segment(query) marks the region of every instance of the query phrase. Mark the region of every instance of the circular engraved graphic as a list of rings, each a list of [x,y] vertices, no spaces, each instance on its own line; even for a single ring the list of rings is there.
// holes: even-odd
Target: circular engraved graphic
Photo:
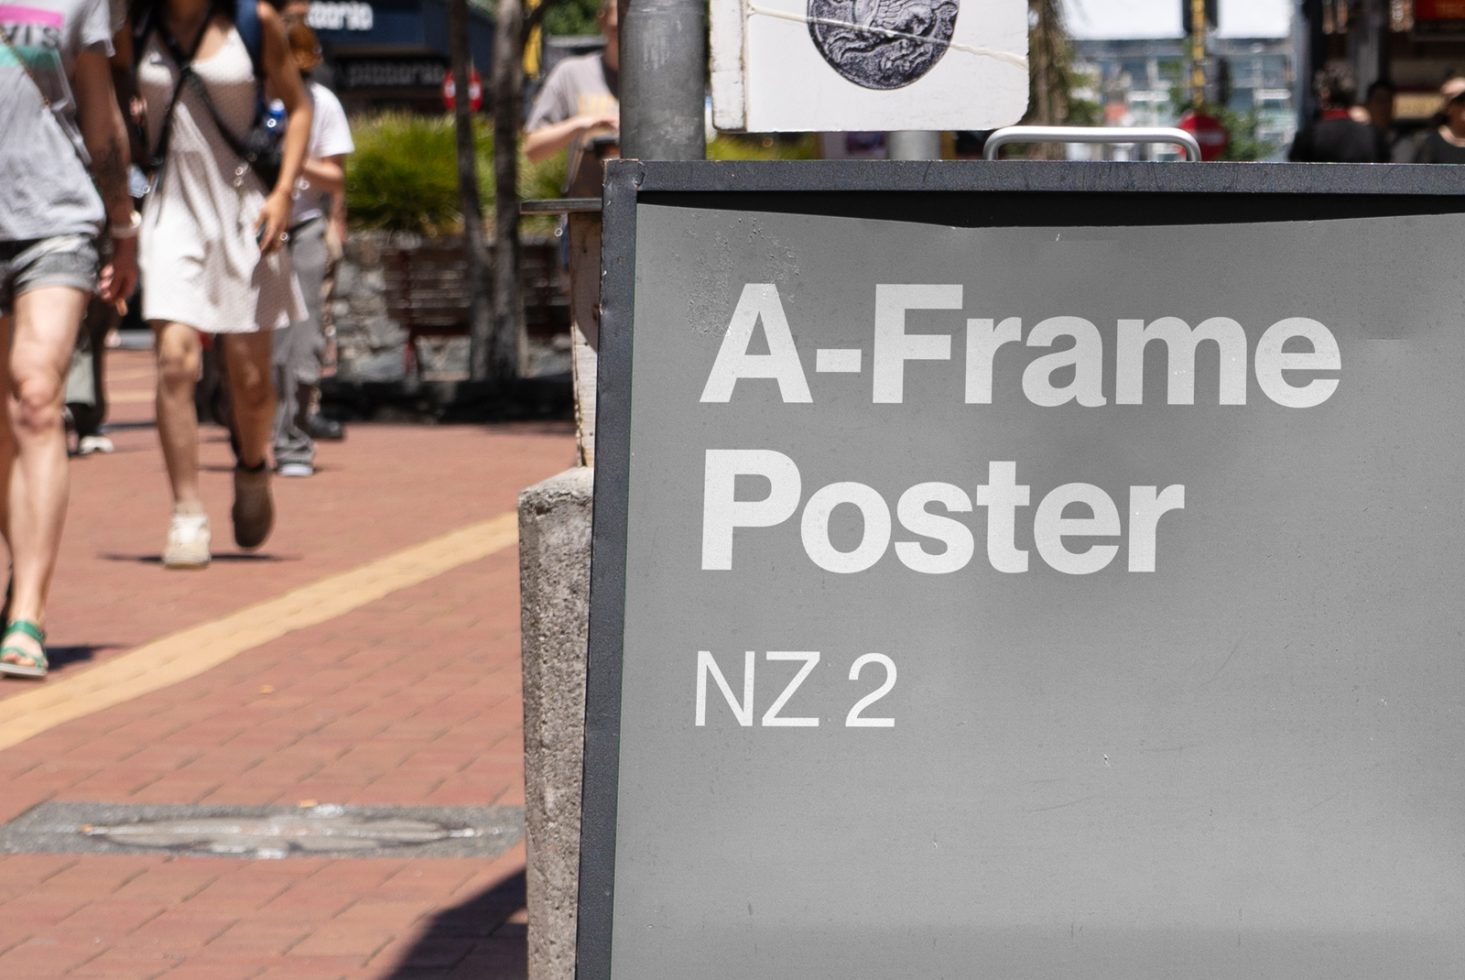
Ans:
[[[958,0],[808,0],[809,33],[822,56],[841,76],[865,88],[887,90],[907,86],[927,73],[944,55],[952,37],[958,12]]]

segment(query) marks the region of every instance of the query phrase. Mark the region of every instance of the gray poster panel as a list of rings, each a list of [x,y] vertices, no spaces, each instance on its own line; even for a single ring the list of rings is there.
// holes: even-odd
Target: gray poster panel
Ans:
[[[1465,216],[1440,168],[1350,168],[1248,167],[960,166],[922,170],[926,191],[910,192],[909,167],[741,168],[623,163],[608,189],[579,975],[592,978],[1176,977],[1458,977],[1465,974],[1465,614],[1461,610],[1465,294],[1458,256]]]

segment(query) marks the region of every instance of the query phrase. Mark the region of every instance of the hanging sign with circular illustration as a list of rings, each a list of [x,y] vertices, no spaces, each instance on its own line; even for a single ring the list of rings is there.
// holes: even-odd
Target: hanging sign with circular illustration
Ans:
[[[1019,121],[1028,107],[1028,0],[709,0],[712,111],[718,129],[762,133],[803,131],[964,130],[992,129]]]
[[[867,89],[887,90],[901,88],[924,76],[945,54],[953,36],[959,9],[958,0],[808,0],[808,32],[824,60],[844,78]]]

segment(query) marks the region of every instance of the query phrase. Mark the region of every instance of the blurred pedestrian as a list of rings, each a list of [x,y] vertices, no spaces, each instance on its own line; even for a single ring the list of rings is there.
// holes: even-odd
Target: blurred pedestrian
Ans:
[[[95,294],[88,304],[69,369],[65,386],[65,411],[67,423],[76,439],[75,455],[83,456],[114,452],[114,443],[102,432],[108,409],[105,384],[106,351],[120,342],[119,328],[136,296],[119,297],[129,302],[108,302]],[[134,210],[139,209],[146,184],[136,166],[143,155],[135,103],[130,38],[125,28],[127,17],[126,0],[110,0],[115,49],[109,63],[115,98],[127,132],[129,157],[128,182]]]
[[[1316,87],[1321,109],[1318,119],[1298,133],[1288,155],[1288,159],[1295,162],[1327,162],[1376,163],[1390,161],[1390,151],[1387,139],[1374,125],[1351,118],[1350,109],[1353,105],[1356,88],[1351,70],[1344,65],[1334,64],[1319,72]]]
[[[619,52],[618,7],[616,0],[602,0],[596,19],[606,44],[600,52],[562,59],[550,70],[535,97],[524,130],[523,149],[528,160],[539,163],[567,150],[565,196],[599,196],[603,180],[603,160],[618,155],[619,109]],[[572,250],[571,239],[577,224],[562,214],[556,229],[561,269],[569,269]],[[581,309],[572,286],[572,318],[579,322],[598,320],[598,313]]]
[[[1368,88],[1363,106],[1367,115],[1367,121],[1378,129],[1392,142],[1394,115],[1394,104],[1398,90],[1389,79],[1376,79]]]
[[[201,358],[200,332],[211,334],[225,356],[237,454],[232,515],[235,543],[248,550],[262,545],[273,527],[268,461],[274,410],[270,334],[304,317],[304,304],[285,249],[293,188],[300,175],[311,124],[311,107],[289,52],[283,25],[270,4],[243,0],[141,0],[135,18],[138,91],[146,103],[148,145],[156,168],[143,215],[141,262],[144,316],[155,332],[158,373],[158,425],[173,498],[173,512],[162,562],[166,568],[202,568],[211,560],[211,532],[198,485],[198,424],[193,395]],[[278,174],[263,178],[246,159],[245,141],[262,127],[265,87],[282,101],[288,114]]]
[[[335,292],[336,272],[343,257],[347,231],[346,216],[346,198],[344,192],[330,195],[326,234],[329,258],[322,284],[321,323],[326,342],[321,358],[321,377],[333,375],[338,359],[334,321],[330,304]],[[307,411],[305,429],[315,441],[342,441],[345,437],[344,424],[323,414],[321,410],[321,392],[318,384],[312,393],[312,403]],[[337,86],[332,65],[322,59],[310,71],[310,82],[328,90],[333,97]],[[285,0],[279,10],[286,21],[294,19],[309,22],[310,0]]]
[[[306,316],[273,336],[273,366],[277,396],[273,440],[277,472],[284,477],[307,477],[313,475],[316,449],[311,417],[327,347],[322,315],[327,270],[332,261],[328,242],[333,201],[345,193],[345,159],[354,149],[346,115],[336,96],[309,76],[322,61],[318,38],[301,18],[286,15],[285,20],[291,54],[304,79],[314,111],[302,177],[294,197],[289,226],[291,261],[305,301]]]
[[[602,154],[596,142],[612,140],[619,131],[618,83],[619,79],[618,7],[615,0],[603,0],[596,19],[606,42],[602,52],[564,59],[550,71],[534,101],[525,129],[524,151],[530,161],[539,162],[566,148],[570,150],[567,173],[567,185],[572,188],[592,183],[598,193],[601,177],[598,159]],[[586,165],[591,160],[597,161],[594,167]]]
[[[63,422],[64,379],[87,302],[95,289],[108,303],[130,294],[135,279],[138,224],[127,189],[128,140],[114,96],[108,61],[114,33],[107,0],[24,0],[24,5],[0,6],[0,179],[6,203],[0,210],[0,349],[7,352],[6,370],[0,372],[0,480],[0,525],[10,553],[11,577],[6,596],[0,674],[38,678],[48,673],[45,645],[46,604],[64,522],[69,478]],[[99,272],[101,250],[111,256]]]
[[[82,456],[114,452],[115,446],[102,431],[107,409],[105,386],[105,357],[108,336],[115,331],[121,319],[117,306],[94,295],[88,304],[71,359],[65,383],[65,415],[76,438],[76,454]]]
[[[1465,163],[1465,77],[1452,77],[1441,85],[1441,107],[1427,128],[1412,141],[1409,152],[1403,162],[1459,164]]]

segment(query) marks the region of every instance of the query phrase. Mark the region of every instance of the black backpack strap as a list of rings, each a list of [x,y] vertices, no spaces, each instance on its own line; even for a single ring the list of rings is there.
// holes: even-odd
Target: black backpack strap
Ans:
[[[159,38],[182,67],[180,73],[180,85],[187,84],[192,88],[211,118],[218,133],[234,154],[258,176],[267,194],[278,178],[277,166],[272,167],[268,159],[267,147],[251,145],[252,132],[266,112],[262,96],[262,84],[256,83],[256,113],[251,125],[251,134],[242,137],[232,131],[220,114],[208,90],[206,83],[191,68],[192,53],[185,57],[176,40],[163,30]],[[179,95],[175,91],[174,104]],[[192,51],[197,52],[197,41]],[[254,22],[258,28],[257,16]],[[252,0],[242,0],[246,4]]]
[[[222,118],[211,98],[206,85],[196,73],[189,71],[184,78],[193,88],[207,110],[224,141],[242,162],[252,164],[255,155],[236,134],[231,131]]]
[[[140,63],[146,42],[153,33],[157,34],[161,42],[177,64],[179,76],[166,109],[157,144],[149,159],[149,170],[156,186],[160,184],[165,167],[175,109],[187,80],[193,76],[192,64],[214,14],[214,5],[211,4],[198,32],[186,53],[168,30],[159,23],[155,9],[146,13],[134,36],[134,66]]]

